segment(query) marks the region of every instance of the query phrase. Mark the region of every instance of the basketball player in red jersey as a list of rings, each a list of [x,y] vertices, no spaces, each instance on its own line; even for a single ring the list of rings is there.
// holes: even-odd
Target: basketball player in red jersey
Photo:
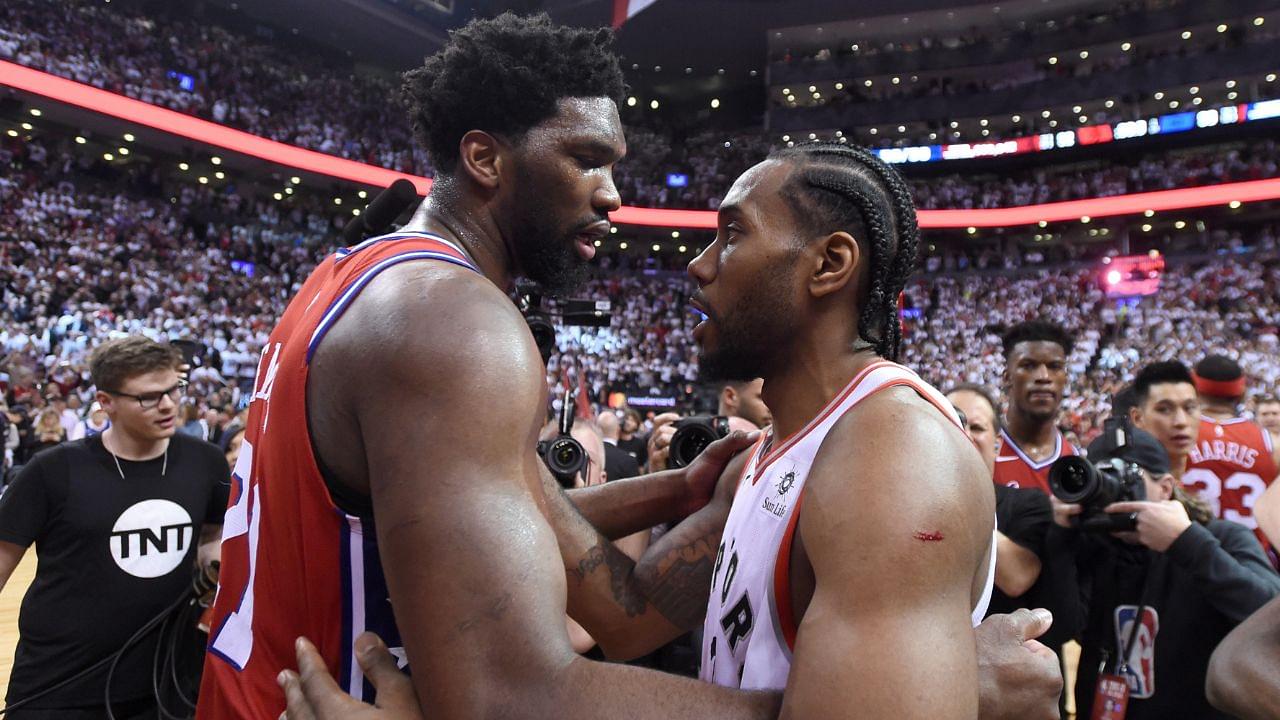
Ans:
[[[1074,455],[1076,451],[1056,427],[1064,392],[1068,382],[1067,360],[1074,346],[1072,338],[1061,326],[1041,320],[1033,320],[1014,325],[1003,335],[1002,343],[1007,365],[1003,377],[1008,407],[1005,424],[1001,430],[1001,446],[996,461],[994,480],[997,485],[1038,489],[1049,494],[1048,469],[1060,457]]]
[[[684,625],[705,622],[702,675],[709,682],[737,689],[782,693],[782,717],[883,718],[1056,717],[1055,662],[1045,647],[1017,646],[1024,667],[1047,668],[1049,693],[1043,675],[980,694],[978,655],[968,629],[992,587],[993,497],[988,473],[945,398],[889,358],[897,354],[896,298],[915,261],[916,225],[908,189],[898,175],[865,150],[821,144],[783,152],[743,174],[724,198],[717,238],[688,268],[700,287],[691,302],[708,316],[693,332],[703,347],[701,366],[712,377],[731,380],[764,377],[763,398],[773,412],[774,431],[725,469],[713,501],[663,536],[638,564],[641,577],[667,573],[687,582],[663,584],[670,607],[685,608]],[[291,718],[380,717],[338,695],[309,650],[301,654],[306,688],[288,677]],[[593,540],[572,529],[556,532],[561,548],[581,553]],[[663,698],[638,693],[630,717]],[[402,709],[407,685],[386,674],[399,691],[392,705]],[[904,463],[897,448],[910,448],[911,463]]]
[[[510,14],[455,30],[447,47],[406,78],[406,95],[416,126],[438,169],[433,190],[405,230],[339,251],[321,263],[285,311],[262,353],[224,533],[222,573],[197,714],[202,720],[275,719],[286,705],[276,674],[294,663],[296,637],[308,636],[345,691],[366,700],[374,694],[357,661],[356,637],[374,629],[411,668],[418,697],[434,718],[704,718],[708,707],[741,719],[776,715],[777,697],[729,690],[637,668],[589,662],[573,654],[564,623],[567,568],[570,612],[608,653],[628,655],[630,634],[671,638],[684,632],[664,614],[659,572],[642,588],[629,560],[570,507],[555,516],[575,526],[587,545],[574,555],[560,554],[549,518],[552,502],[568,505],[534,450],[546,407],[545,371],[526,323],[506,294],[519,273],[557,293],[579,282],[620,201],[610,171],[626,150],[616,105],[625,87],[608,32],[555,27],[545,16],[523,19]],[[578,508],[613,538],[680,518],[706,503],[738,436],[695,468],[588,489]]]
[[[1188,469],[1182,478],[1183,484],[1196,490],[1199,496],[1211,506],[1219,518],[1240,523],[1257,531],[1258,525],[1253,512],[1254,505],[1277,475],[1276,450],[1267,431],[1255,423],[1237,415],[1246,390],[1246,381],[1242,368],[1231,358],[1221,355],[1208,355],[1196,365],[1193,376],[1201,407],[1201,415],[1197,440],[1190,454]],[[1259,531],[1259,539],[1267,546],[1266,538]]]

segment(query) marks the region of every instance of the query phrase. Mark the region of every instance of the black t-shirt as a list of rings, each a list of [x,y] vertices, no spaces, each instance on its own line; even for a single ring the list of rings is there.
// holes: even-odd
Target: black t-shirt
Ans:
[[[618,439],[616,447],[625,451],[633,457],[641,467],[648,461],[646,438],[638,434],[629,439]]]
[[[136,631],[190,589],[199,536],[203,523],[220,524],[227,504],[230,471],[224,456],[214,445],[176,433],[170,440],[166,462],[163,456],[139,463],[121,459],[119,470],[99,435],[60,445],[37,455],[20,473],[0,499],[0,540],[26,547],[35,543],[38,561],[35,579],[24,597],[19,616],[19,639],[7,697],[10,704],[68,677],[120,649]],[[152,694],[151,669],[156,633],[122,657],[112,682],[112,699],[126,700]],[[30,707],[55,708],[102,704],[106,673],[104,669],[34,702]]]
[[[993,589],[988,615],[1010,613],[1019,608],[1047,608],[1057,616],[1062,603],[1050,581],[1051,571],[1045,545],[1046,536],[1053,523],[1053,510],[1049,497],[1039,489],[996,486],[996,528],[1015,543],[1035,553],[1042,563],[1041,575],[1030,589],[1018,598],[1011,598],[997,587]],[[1056,652],[1071,637],[1057,621],[1040,640]]]

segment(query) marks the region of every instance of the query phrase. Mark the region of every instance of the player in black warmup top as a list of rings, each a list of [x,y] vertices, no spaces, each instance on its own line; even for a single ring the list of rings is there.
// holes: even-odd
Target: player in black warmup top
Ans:
[[[175,433],[177,409],[183,386],[179,379],[180,351],[137,335],[108,342],[96,348],[89,363],[98,401],[112,420],[106,432],[53,447],[32,458],[0,499],[0,589],[33,542],[39,561],[35,579],[23,600],[19,617],[19,640],[6,705],[22,704],[4,716],[9,720],[94,720],[107,717],[106,665],[27,704],[23,701],[116,653],[138,629],[190,590],[198,549],[202,560],[216,558],[231,471],[220,449],[206,442]],[[157,718],[152,675],[157,632],[121,656],[109,690],[115,719]]]

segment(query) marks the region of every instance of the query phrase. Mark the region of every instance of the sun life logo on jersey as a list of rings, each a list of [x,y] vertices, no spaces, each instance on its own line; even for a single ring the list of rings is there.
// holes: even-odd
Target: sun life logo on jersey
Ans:
[[[781,474],[775,486],[777,495],[772,497],[766,496],[763,500],[761,509],[775,517],[781,518],[785,516],[788,506],[783,498],[793,486],[796,480],[796,472],[792,470]]]
[[[116,521],[109,536],[110,552],[117,565],[131,575],[141,578],[155,578],[168,574],[182,563],[193,540],[194,526],[190,516],[183,507],[169,500],[151,499],[134,504],[123,512]]]

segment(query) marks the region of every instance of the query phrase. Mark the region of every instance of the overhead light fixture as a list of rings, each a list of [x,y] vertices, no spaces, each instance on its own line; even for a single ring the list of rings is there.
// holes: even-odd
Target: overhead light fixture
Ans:
[[[131,133],[125,133],[122,138],[127,142],[132,142],[135,140],[135,136]]]

